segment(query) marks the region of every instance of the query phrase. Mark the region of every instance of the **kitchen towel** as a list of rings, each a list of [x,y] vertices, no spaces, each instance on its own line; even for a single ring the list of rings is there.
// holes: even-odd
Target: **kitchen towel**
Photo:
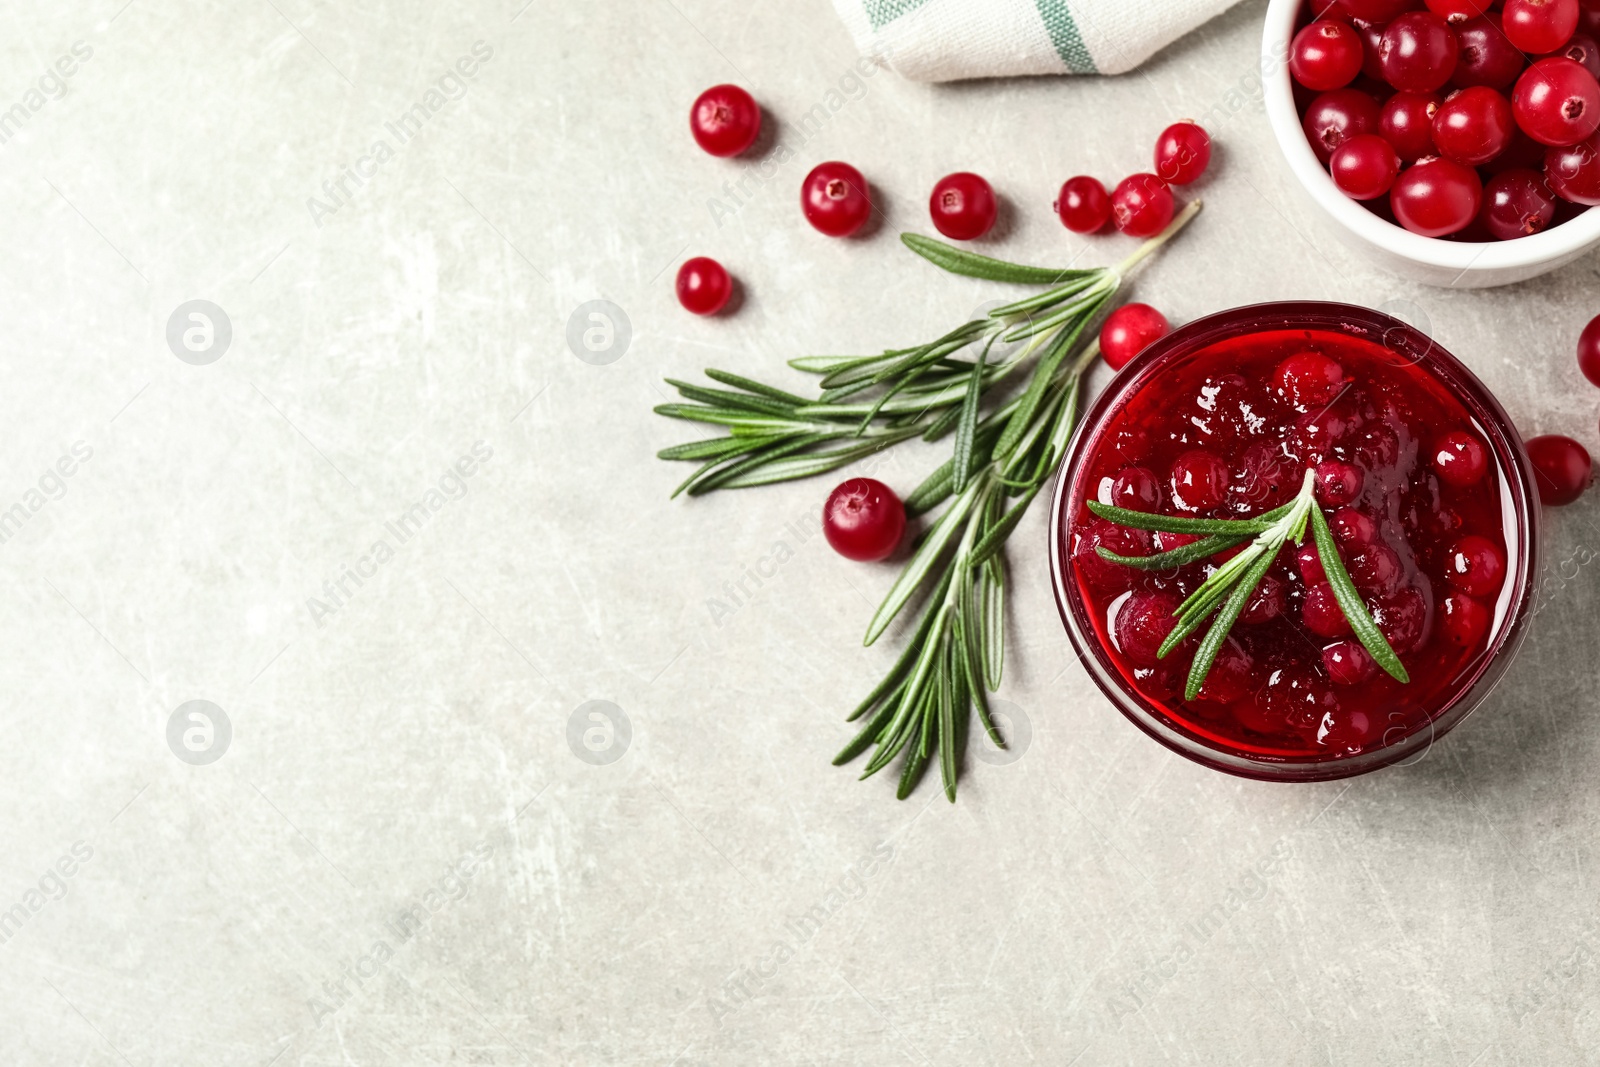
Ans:
[[[936,82],[981,77],[1077,73],[1117,74],[1131,70],[1167,44],[1232,6],[1238,0],[833,0],[863,55],[911,80]]]

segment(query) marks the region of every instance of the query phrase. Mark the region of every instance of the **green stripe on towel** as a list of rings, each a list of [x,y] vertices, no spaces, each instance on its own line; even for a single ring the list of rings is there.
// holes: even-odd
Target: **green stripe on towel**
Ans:
[[[1084,44],[1078,29],[1065,0],[1035,0],[1038,11],[1059,57],[1071,73],[1098,73],[1093,60]],[[873,0],[868,0],[869,14],[874,5]],[[879,0],[888,6],[892,6],[892,0]]]
[[[863,0],[865,12],[874,31],[878,30],[890,22],[926,4],[929,0]]]

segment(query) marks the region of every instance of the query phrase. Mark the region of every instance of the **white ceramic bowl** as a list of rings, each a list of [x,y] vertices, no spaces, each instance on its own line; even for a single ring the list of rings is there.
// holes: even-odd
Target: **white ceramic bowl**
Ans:
[[[1341,193],[1313,152],[1305,136],[1293,97],[1287,59],[1301,0],[1270,0],[1263,39],[1262,64],[1266,111],[1280,149],[1302,187],[1330,219],[1338,236],[1383,268],[1427,284],[1459,288],[1477,288],[1504,285],[1539,276],[1575,260],[1600,244],[1600,210],[1592,210],[1542,233],[1510,241],[1485,243],[1454,242],[1423,237],[1384,220]]]

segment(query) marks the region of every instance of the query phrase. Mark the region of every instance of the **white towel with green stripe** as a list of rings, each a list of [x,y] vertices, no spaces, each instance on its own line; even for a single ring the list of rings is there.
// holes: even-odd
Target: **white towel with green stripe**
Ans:
[[[912,80],[935,82],[981,77],[1078,73],[1117,74],[1133,69],[1164,46],[1232,6],[1237,0],[833,0],[862,55]]]

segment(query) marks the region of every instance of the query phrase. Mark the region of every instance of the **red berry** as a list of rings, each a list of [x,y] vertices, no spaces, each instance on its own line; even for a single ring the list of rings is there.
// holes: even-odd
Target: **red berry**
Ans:
[[[1253,660],[1236,639],[1230,636],[1224,642],[1210,668],[1197,695],[1198,700],[1222,704],[1232,704],[1250,695],[1254,687],[1252,678]]]
[[[1345,140],[1334,152],[1330,160],[1330,171],[1335,184],[1348,196],[1357,200],[1370,200],[1382,196],[1389,191],[1399,171],[1400,159],[1392,145],[1384,138],[1375,134],[1362,134]]]
[[[1330,528],[1336,542],[1342,547],[1348,550],[1373,542],[1377,534],[1377,527],[1375,522],[1370,516],[1347,506],[1335,512],[1329,519]]]
[[[1266,732],[1277,732],[1284,724],[1308,736],[1314,736],[1327,713],[1339,709],[1338,699],[1320,679],[1311,673],[1294,668],[1273,670],[1257,697],[1258,703],[1265,705],[1263,718],[1276,724]]]
[[[1433,126],[1433,140],[1441,155],[1455,162],[1470,166],[1483,164],[1499,155],[1509,144],[1516,128],[1510,102],[1496,90],[1483,86],[1474,86],[1459,90],[1447,98],[1435,115]]]
[[[742,153],[757,139],[761,124],[761,114],[759,106],[747,91],[735,85],[723,84],[704,90],[691,107],[690,125],[693,136],[700,147],[712,156],[729,157]]]
[[[1278,393],[1297,408],[1306,409],[1327,405],[1345,386],[1343,369],[1338,362],[1318,352],[1305,351],[1286,358],[1277,366],[1274,377]]]
[[[957,172],[942,178],[935,186],[930,197],[929,209],[934,225],[944,236],[958,240],[971,240],[982,236],[993,226],[997,212],[997,202],[990,184],[979,175],[968,172]]]
[[[1356,685],[1369,680],[1377,674],[1377,664],[1363,646],[1355,640],[1346,639],[1332,643],[1322,650],[1322,662],[1331,680],[1338,685]]]
[[[868,220],[872,209],[866,180],[856,168],[846,163],[834,161],[819,164],[807,175],[801,189],[801,204],[808,222],[821,233],[836,237],[845,237],[857,232]]]
[[[1401,160],[1408,163],[1435,152],[1433,141],[1433,120],[1442,102],[1438,95],[1400,92],[1394,94],[1383,106],[1380,116],[1379,131],[1393,148]]]
[[[1101,353],[1107,364],[1115,370],[1120,369],[1148,345],[1169,333],[1171,328],[1167,319],[1158,311],[1149,305],[1141,303],[1131,303],[1119,307],[1106,318],[1100,333]]]
[[[1324,506],[1337,508],[1352,503],[1359,495],[1364,485],[1364,477],[1360,469],[1351,464],[1339,461],[1326,461],[1316,466],[1317,496]]]
[[[1474,220],[1481,205],[1482,191],[1481,181],[1474,170],[1442,158],[1425,158],[1401,173],[1396,180],[1390,195],[1390,205],[1398,222],[1406,229],[1427,237],[1439,237],[1458,232]]]
[[[1543,161],[1545,178],[1553,192],[1569,203],[1584,205],[1600,205],[1600,130],[1573,146],[1546,148]]]
[[[1403,569],[1398,556],[1392,548],[1380,542],[1374,542],[1365,545],[1348,559],[1347,570],[1358,590],[1369,596],[1387,596],[1398,592],[1403,582]]]
[[[1296,551],[1296,564],[1303,581],[1307,587],[1313,587],[1326,582],[1326,575],[1321,560],[1320,553],[1313,541],[1308,538]]]
[[[1488,457],[1486,449],[1478,437],[1468,431],[1456,430],[1444,434],[1434,449],[1432,461],[1434,469],[1442,481],[1455,488],[1467,488],[1478,483],[1486,474],[1488,467]]]
[[[1600,46],[1593,37],[1587,34],[1575,34],[1565,45],[1556,50],[1555,54],[1577,61],[1592,77],[1600,78]]]
[[[1445,578],[1452,585],[1471,595],[1482,597],[1491,596],[1500,590],[1506,571],[1506,558],[1501,549],[1486,537],[1476,534],[1463,536],[1451,547],[1445,562]]]
[[[1408,587],[1391,597],[1378,600],[1372,610],[1374,620],[1393,650],[1399,654],[1406,654],[1420,647],[1426,634],[1429,620],[1428,604],[1419,589]]]
[[[1416,92],[1430,92],[1443,86],[1454,72],[1460,46],[1455,34],[1442,18],[1427,11],[1410,11],[1397,16],[1385,28],[1380,45],[1379,60],[1386,81],[1397,90]]]
[[[1536,60],[1519,78],[1512,92],[1512,104],[1516,122],[1533,139],[1548,146],[1563,146],[1576,144],[1593,134],[1600,125],[1600,83],[1579,63],[1563,56]]]
[[[1589,453],[1581,444],[1571,438],[1559,435],[1548,435],[1535,438],[1527,442],[1528,453],[1535,469],[1537,487],[1542,503],[1552,506],[1561,506],[1572,503],[1581,496],[1592,480],[1592,468]]]
[[[1297,33],[1291,45],[1288,61],[1291,74],[1300,85],[1319,93],[1348,85],[1362,71],[1363,47],[1359,33],[1348,23],[1325,19],[1320,19],[1311,23]]]
[[[1118,230],[1130,236],[1140,238],[1151,237],[1162,231],[1172,219],[1174,212],[1174,201],[1168,185],[1152,173],[1139,173],[1126,178],[1115,187],[1111,197],[1113,214]]]
[[[1225,501],[1229,478],[1228,466],[1214,453],[1200,449],[1193,449],[1180,454],[1174,462],[1170,478],[1170,488],[1174,504],[1181,510],[1191,512],[1206,511],[1217,507]]]
[[[1120,471],[1113,480],[1109,492],[1110,500],[1103,501],[1109,505],[1142,512],[1153,513],[1159,510],[1162,497],[1159,479],[1149,468],[1141,466],[1129,466]]]
[[[1210,139],[1202,127],[1190,121],[1182,121],[1166,128],[1157,139],[1154,152],[1155,173],[1162,180],[1170,184],[1185,185],[1197,180],[1207,168],[1211,155]],[[1359,43],[1357,54],[1359,67]]]
[[[1490,14],[1483,17],[1471,19],[1454,27],[1460,47],[1457,63],[1451,82],[1460,87],[1485,86],[1499,90],[1509,89],[1524,68],[1526,60],[1520,51],[1505,37],[1498,14]]]
[[[1335,708],[1324,713],[1315,732],[1315,741],[1331,751],[1347,754],[1357,753],[1380,737],[1381,721],[1375,715],[1359,708]]]
[[[729,274],[719,262],[708,257],[696,257],[684,262],[676,275],[676,291],[679,302],[685,309],[697,315],[712,315],[723,309],[732,294],[732,284]]]
[[[1158,655],[1161,646],[1177,624],[1175,613],[1181,602],[1175,594],[1165,591],[1141,591],[1134,592],[1123,602],[1116,615],[1113,632],[1118,651],[1130,662],[1139,667],[1153,667],[1162,661]]]
[[[1382,23],[1363,22],[1358,20],[1353,23],[1363,43],[1363,54],[1362,77],[1383,85],[1384,80],[1380,58],[1381,41],[1384,27]]]
[[[839,554],[856,561],[880,561],[893,554],[904,532],[906,520],[903,504],[890,488],[880,481],[868,478],[851,478],[842,483],[831,492],[824,507],[823,526],[826,540]]]
[[[1589,322],[1580,335],[1577,347],[1577,359],[1580,370],[1591,383],[1600,386],[1600,315]]]
[[[1338,603],[1331,586],[1325,582],[1312,587],[1307,591],[1302,606],[1302,620],[1307,629],[1319,636],[1332,638],[1343,636],[1351,632],[1349,621]]]
[[[1556,214],[1556,199],[1542,173],[1527,169],[1514,169],[1497,174],[1486,183],[1480,217],[1491,234],[1498,240],[1508,240],[1541,232],[1551,224]]]
[[[1093,177],[1077,176],[1067,180],[1062,186],[1054,207],[1063,224],[1073,232],[1086,234],[1101,230],[1111,218],[1111,201],[1102,183]]]
[[[1121,556],[1138,556],[1151,554],[1151,537],[1148,532],[1120,526],[1101,519],[1096,519],[1074,532],[1071,554],[1075,566],[1085,583],[1098,592],[1103,593],[1127,590],[1130,572],[1128,568],[1104,559],[1096,550],[1101,547]]]
[[[1441,631],[1446,639],[1459,648],[1474,648],[1487,630],[1490,620],[1490,612],[1481,602],[1464,593],[1452,592],[1445,597],[1440,605]]]
[[[1425,0],[1426,6],[1430,11],[1454,24],[1483,15],[1490,7],[1493,0]]]
[[[1307,108],[1302,121],[1303,128],[1314,152],[1324,164],[1328,162],[1334,150],[1349,137],[1379,131],[1380,106],[1370,94],[1353,88],[1343,88],[1324,93],[1315,98]]]
[[[1257,624],[1269,621],[1282,614],[1285,602],[1283,583],[1268,573],[1263,576],[1240,616],[1241,620],[1246,623]]]
[[[1510,42],[1521,51],[1535,54],[1552,52],[1564,45],[1576,30],[1578,24],[1579,6],[1578,0],[1506,0],[1503,13],[1503,29]]]

